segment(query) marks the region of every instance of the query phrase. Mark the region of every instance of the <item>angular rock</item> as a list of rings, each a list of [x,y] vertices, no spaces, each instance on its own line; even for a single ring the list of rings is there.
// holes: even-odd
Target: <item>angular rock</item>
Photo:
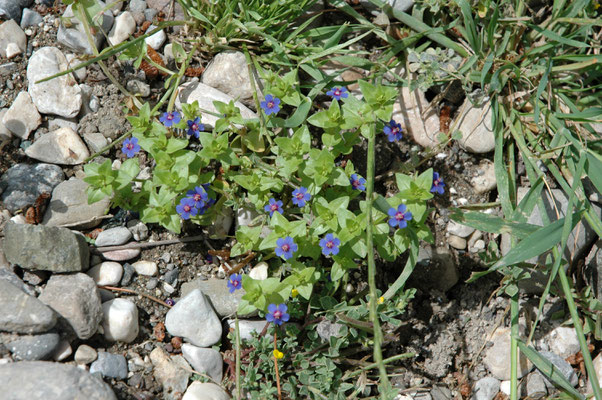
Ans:
[[[68,47],[75,52],[89,54],[93,54],[93,50],[87,38],[85,28],[79,19],[75,17],[71,4],[64,11],[62,20],[70,21],[70,25],[68,28],[65,24],[61,23],[57,34],[57,41]],[[114,19],[113,14],[109,11],[105,11],[102,16],[101,27],[93,37],[95,47],[100,51],[104,38],[103,32],[110,32]],[[101,9],[105,9],[105,3],[97,0],[97,4]]]
[[[500,381],[492,377],[486,377],[478,380],[475,384],[473,391],[473,400],[492,400],[496,396],[500,389]]]
[[[330,337],[341,337],[341,330],[343,327],[342,325],[336,322],[332,322],[326,319],[318,323],[316,330],[321,339],[328,343],[330,342]]]
[[[528,375],[524,384],[525,391],[529,399],[537,399],[545,397],[547,393],[546,385],[543,376],[537,371]]]
[[[89,346],[82,343],[78,348],[74,356],[74,360],[79,364],[88,364],[94,361],[98,356],[96,350]]]
[[[98,352],[98,359],[91,363],[89,372],[92,374],[99,371],[103,377],[113,378],[123,380],[127,378],[128,372],[126,359],[123,355],[110,353],[101,351],[102,352]]]
[[[49,226],[62,226],[75,227],[83,229],[93,228],[99,224],[109,207],[110,201],[108,197],[95,203],[88,204],[88,197],[86,192],[88,184],[81,180],[76,178],[72,178],[69,180],[61,183],[52,191],[52,197],[42,223]]]
[[[0,179],[0,199],[4,206],[12,213],[29,205],[33,205],[38,197],[43,193],[51,193],[55,187],[65,180],[64,174],[61,168],[55,165],[41,163],[39,164],[17,164],[8,169]]]
[[[103,317],[101,302],[95,283],[90,277],[82,273],[62,275],[53,275],[48,282],[39,298],[43,302],[53,309],[66,321],[68,325],[80,339],[88,339],[96,332]]]
[[[48,129],[49,131],[53,131],[62,128],[67,127],[77,132],[78,126],[77,121],[74,119],[67,119],[59,117],[54,117],[56,118],[49,119],[48,122]]]
[[[190,82],[182,85],[178,88],[179,94],[175,103],[179,111],[182,103],[191,103],[197,100],[200,108],[217,114],[217,110],[213,104],[213,101],[220,101],[227,104],[234,99],[230,96],[205,84],[198,82]],[[256,114],[240,102],[237,101],[233,104],[240,109],[242,117],[247,119],[258,118]],[[206,113],[202,113],[201,122],[214,127],[218,117]]]
[[[112,341],[120,341],[129,343],[136,339],[139,331],[138,318],[138,310],[135,304],[130,300],[119,298],[108,301],[102,304],[103,316],[102,323],[105,339]]]
[[[123,268],[120,263],[107,261],[108,262],[103,262],[92,267],[86,274],[93,279],[97,285],[107,285],[112,286],[117,285],[120,283],[123,273]]]
[[[155,50],[159,50],[167,38],[164,30],[162,29],[150,36],[145,39],[145,43]],[[156,29],[157,27],[151,24],[147,30],[149,32],[150,32]]]
[[[475,230],[474,228],[464,225],[463,225],[452,220],[451,219],[447,226],[447,230],[450,234],[455,235],[462,238],[465,238],[471,235]]]
[[[41,117],[34,105],[28,93],[24,91],[19,93],[12,105],[4,115],[2,119],[3,125],[16,136],[22,139],[27,139],[30,133],[40,125],[42,121]]]
[[[31,26],[36,26],[43,21],[42,16],[37,12],[28,8],[24,8],[22,11],[22,16],[20,26],[23,30],[24,29]]]
[[[95,241],[95,244],[97,247],[122,245],[128,242],[132,237],[132,233],[125,227],[115,227],[103,231],[99,233]]]
[[[156,263],[151,261],[141,260],[132,264],[132,266],[135,270],[137,274],[147,276],[155,276],[158,272],[158,268]]]
[[[545,351],[540,351],[540,354],[553,364],[557,371],[561,373],[574,388],[578,383],[578,379],[577,375],[570,364],[565,360],[556,354],[551,352]],[[546,386],[550,389],[554,389],[554,384],[544,376],[543,377]]]
[[[494,377],[501,380],[510,380],[510,352],[507,350],[510,349],[510,337],[511,333],[510,328],[499,328],[492,334],[491,341],[493,342],[493,346],[487,348],[483,360],[484,365],[489,369]],[[529,360],[521,353],[517,351],[519,354],[517,369],[518,378],[520,378],[528,373],[532,366]]]
[[[268,264],[264,262],[260,262],[254,267],[250,270],[249,275],[252,278],[256,280],[264,280],[268,278]]]
[[[548,333],[545,337],[548,343],[549,349],[554,353],[565,359],[570,356],[574,355],[580,351],[580,346],[576,332],[573,327],[569,327],[559,326]]]
[[[188,388],[181,400],[230,400],[230,397],[220,386],[213,383],[202,383],[198,381],[194,381]]]
[[[206,68],[202,76],[202,82],[230,96],[236,100],[251,108],[255,108],[251,83],[245,56],[242,52],[234,51],[225,51],[216,55]]]
[[[136,22],[133,15],[129,11],[125,11],[115,19],[115,22],[108,36],[108,40],[111,45],[115,46],[125,41],[135,32],[136,26]]]
[[[51,329],[56,325],[57,319],[55,313],[38,299],[23,292],[6,280],[0,279],[0,330],[17,333],[40,333],[45,332]]]
[[[248,340],[252,339],[253,332],[258,333],[262,332],[266,324],[266,320],[253,320],[239,319],[239,333],[242,340]],[[231,332],[235,332],[235,320],[229,319],[227,321],[228,327]]]
[[[486,159],[479,167],[479,174],[471,179],[471,184],[477,194],[485,193],[496,188],[497,186],[497,182],[495,174],[495,169],[494,164],[490,161]]]
[[[82,103],[81,89],[76,83],[73,74],[63,75],[45,82],[35,83],[44,78],[51,76],[69,69],[68,63],[62,52],[57,47],[43,47],[33,53],[28,63],[27,72],[27,78],[29,83],[28,91],[39,112],[45,114],[54,114],[68,118],[74,117],[79,113]]]
[[[61,128],[56,131],[50,132],[42,136],[24,151],[28,156],[37,160],[54,164],[73,165],[82,164],[90,155],[89,151],[79,135],[70,128]]]
[[[90,150],[95,153],[99,152],[109,144],[108,140],[99,132],[86,132],[82,135],[84,140]]]
[[[53,399],[115,400],[117,398],[108,385],[91,375],[86,371],[71,365],[40,361],[25,361],[0,365],[0,386],[4,393],[10,393],[10,400],[33,400],[50,399],[49,395],[52,394]]]
[[[75,234],[68,229],[55,227],[48,227],[41,225],[23,225],[12,223],[8,223],[5,228],[4,252],[8,261],[25,269],[59,272],[74,272],[87,270],[89,266],[89,248],[83,236]]]
[[[13,48],[15,45],[20,52],[20,53],[24,53],[26,49],[27,45],[27,40],[25,34],[21,28],[15,20],[8,20],[1,24],[0,25],[0,57],[7,58],[12,58],[7,55],[9,44],[13,44]]]
[[[18,4],[20,3],[13,0],[0,0],[0,16],[3,19],[18,21],[21,19],[22,11],[22,7]]]
[[[212,307],[203,294],[200,289],[195,289],[175,304],[168,312],[165,319],[165,325],[168,332],[173,336],[181,336],[193,344],[200,347],[206,347],[214,345],[221,339],[222,327],[220,322]]]
[[[197,279],[183,284],[181,290],[181,296],[184,297],[197,288],[208,298],[216,313],[221,317],[226,317],[231,316],[236,312],[242,297],[245,293],[244,289],[236,290],[234,293],[230,294],[228,289],[226,280],[212,278],[205,280]]]
[[[432,147],[439,144],[438,136],[439,132],[439,115],[436,109],[430,105],[423,92],[418,89],[411,91],[406,87],[402,87],[398,99],[394,104],[392,119],[400,123],[405,131],[409,132],[415,142],[424,147]],[[422,114],[428,109],[430,110],[424,115]]]
[[[209,348],[200,348],[187,343],[184,343],[181,348],[183,357],[188,361],[195,371],[207,374],[209,376],[216,382],[221,382],[223,374],[223,359],[219,351]]]
[[[64,360],[68,357],[73,353],[73,351],[69,342],[70,341],[64,340],[60,340],[57,346],[54,350],[51,356],[54,361],[60,361]]]
[[[61,340],[57,333],[48,333],[46,334],[27,336],[22,336],[15,340],[8,343],[7,347],[17,360],[33,361],[36,360],[44,360],[49,359]]]
[[[163,398],[170,400],[178,398],[186,389],[191,373],[189,371],[190,367],[184,358],[179,355],[171,357],[165,350],[160,347],[156,347],[150,354],[151,361],[154,367],[153,372],[155,378],[163,387]]]
[[[0,142],[2,142],[6,140],[10,140],[12,138],[12,134],[10,130],[4,125],[2,121],[4,116],[8,110],[9,109],[3,108],[1,109],[0,110]],[[0,69],[0,76],[2,75]]]
[[[460,146],[469,152],[478,154],[487,153],[494,150],[495,146],[495,141],[491,119],[492,115],[492,109],[491,104],[487,103],[479,107],[473,107],[467,98],[461,108],[462,112],[457,118],[458,124],[457,129],[462,132],[462,137],[459,141]]]

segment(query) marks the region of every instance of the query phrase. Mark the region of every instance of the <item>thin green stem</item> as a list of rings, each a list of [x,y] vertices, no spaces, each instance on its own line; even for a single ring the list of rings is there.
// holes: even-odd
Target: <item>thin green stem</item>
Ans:
[[[240,376],[241,366],[241,346],[239,324],[238,316],[239,315],[235,314],[235,326],[236,348],[236,368],[235,372],[236,388],[236,392],[235,390],[237,400],[241,400],[242,397],[241,392]]]
[[[517,391],[518,385],[518,380],[517,369],[518,343],[517,339],[519,334],[519,317],[518,292],[512,296],[510,300],[511,310],[511,348],[510,350],[511,370],[510,400],[518,400],[518,395]]]

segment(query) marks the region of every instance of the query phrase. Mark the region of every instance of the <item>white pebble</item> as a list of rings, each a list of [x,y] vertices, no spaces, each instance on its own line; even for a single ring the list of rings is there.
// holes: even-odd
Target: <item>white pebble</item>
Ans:
[[[136,305],[129,300],[118,298],[102,304],[103,312],[103,317],[102,326],[104,331],[104,335],[107,340],[114,341],[122,341],[128,343],[132,342],[137,337],[139,329],[138,322],[138,311]]]
[[[123,268],[120,264],[116,262],[106,261],[92,267],[87,273],[96,283],[98,285],[117,285],[121,280],[123,273]]]
[[[253,267],[249,273],[249,277],[250,277],[256,280],[264,280],[268,278],[268,264],[264,262],[260,262],[254,267]]]
[[[156,275],[158,271],[158,268],[156,263],[151,261],[140,260],[132,264],[132,266],[136,271],[138,275],[152,276]]]

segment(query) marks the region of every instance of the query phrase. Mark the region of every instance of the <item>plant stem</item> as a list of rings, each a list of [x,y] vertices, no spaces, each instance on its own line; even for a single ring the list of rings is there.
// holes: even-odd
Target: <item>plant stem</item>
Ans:
[[[518,343],[517,338],[519,334],[519,327],[518,318],[519,314],[518,299],[518,292],[512,296],[510,300],[511,304],[511,355],[510,359],[511,361],[511,371],[510,400],[517,400],[517,367]]]
[[[275,368],[276,380],[278,395],[278,400],[281,400],[282,398],[281,388],[280,383],[280,377],[279,373],[278,360],[274,353],[274,362]],[[274,350],[277,350],[277,330],[275,330],[274,333]]]
[[[376,273],[373,238],[373,219],[372,210],[375,168],[375,136],[376,124],[372,122],[371,133],[368,142],[366,187],[367,219],[366,237],[368,272],[368,280],[370,291],[370,298],[369,302],[370,314],[370,319],[373,325],[374,347],[374,361],[378,365],[380,377],[380,382],[385,392],[390,391],[390,384],[387,375],[387,371],[383,362],[381,345],[383,340],[377,310],[377,297],[375,277]],[[376,115],[373,119],[376,120]]]
[[[240,335],[238,315],[235,313],[235,327],[236,349],[236,367],[235,371],[236,389],[236,399],[241,400],[241,391],[240,378],[241,356],[241,348]]]

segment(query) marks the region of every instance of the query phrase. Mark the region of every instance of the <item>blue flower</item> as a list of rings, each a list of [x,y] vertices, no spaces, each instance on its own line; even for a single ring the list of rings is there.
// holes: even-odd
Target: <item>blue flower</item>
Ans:
[[[167,127],[170,127],[180,122],[181,118],[180,113],[176,111],[172,112],[164,112],[162,116],[158,119]]]
[[[336,238],[333,234],[329,233],[324,238],[320,240],[319,244],[322,248],[322,254],[325,256],[332,255],[336,255],[339,253],[340,239]]]
[[[229,287],[229,292],[232,293],[237,290],[242,288],[242,276],[239,274],[232,274],[229,279],[227,285],[228,289]]]
[[[200,119],[201,118],[197,117],[193,120],[188,120],[187,123],[189,128],[186,134],[190,136],[194,135],[198,140],[199,136],[199,132],[204,130],[204,124],[200,124]]]
[[[269,203],[264,208],[265,211],[270,213],[270,217],[272,217],[274,212],[278,212],[282,214],[283,210],[282,208],[283,202],[279,200],[277,202],[274,198],[270,198]]]
[[[301,187],[293,191],[292,196],[293,196],[292,200],[293,204],[297,205],[299,207],[304,207],[307,201],[311,200],[311,195],[307,192],[307,188],[303,187]]]
[[[339,100],[341,100],[341,98],[347,98],[349,94],[347,88],[345,87],[335,87],[331,89],[326,93],[326,94],[334,99]]]
[[[175,301],[173,299],[169,298],[165,300],[165,303],[170,306],[174,306],[175,305]]]
[[[273,114],[277,114],[280,110],[280,106],[279,105],[281,100],[278,98],[268,93],[265,97],[265,101],[262,101],[260,104],[261,107],[267,115]]]
[[[140,151],[141,147],[138,144],[138,139],[134,137],[126,139],[123,143],[122,152],[124,152],[128,158],[130,158],[134,157],[136,153]]]
[[[430,192],[433,193],[437,193],[442,195],[444,192],[444,188],[443,188],[445,185],[443,180],[437,172],[433,172],[433,183]]]
[[[190,190],[185,194],[191,199],[194,201],[194,205],[195,207],[200,209],[205,207],[209,199],[209,197],[207,193],[203,187],[201,186],[197,186],[194,190]]]
[[[393,119],[384,127],[383,131],[388,137],[389,142],[391,142],[398,141],[402,139],[402,133],[401,123],[396,123]]]
[[[285,238],[281,238],[277,239],[275,252],[278,257],[282,257],[286,260],[292,258],[294,252],[298,251],[298,246],[289,235]]]
[[[270,304],[268,307],[268,314],[266,314],[266,319],[268,322],[272,322],[278,325],[282,325],[283,322],[287,322],[290,317],[287,311],[287,306],[284,304],[275,305],[277,304]]]
[[[366,180],[360,176],[356,174],[352,174],[350,180],[350,182],[354,190],[358,190],[363,191],[366,189],[365,186]]]
[[[406,211],[406,204],[400,204],[397,209],[393,208],[393,207],[388,210],[388,215],[391,217],[388,222],[391,227],[395,227],[404,228],[407,226],[407,221],[412,219],[412,214],[410,211]]]
[[[180,215],[182,219],[187,220],[192,216],[198,215],[198,210],[195,206],[195,204],[193,200],[189,198],[184,198],[180,200],[180,204],[176,208],[176,210]]]

